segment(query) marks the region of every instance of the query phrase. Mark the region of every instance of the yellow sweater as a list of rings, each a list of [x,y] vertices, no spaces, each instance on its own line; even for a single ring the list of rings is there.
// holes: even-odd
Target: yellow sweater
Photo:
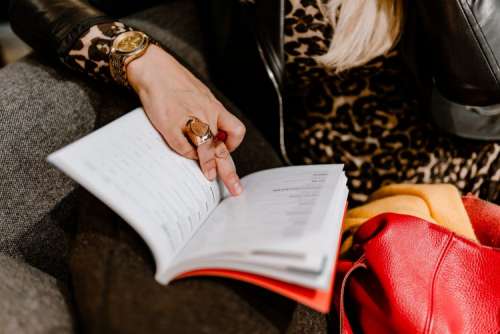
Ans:
[[[388,212],[403,214],[412,215],[442,226],[460,235],[475,241],[477,241],[468,215],[462,202],[460,194],[456,187],[448,184],[395,184],[383,187],[374,193],[366,204],[348,211],[345,218],[343,231],[349,235],[342,244],[341,251],[341,255],[345,254],[350,248],[352,244],[352,235],[359,226],[371,218],[381,213]]]

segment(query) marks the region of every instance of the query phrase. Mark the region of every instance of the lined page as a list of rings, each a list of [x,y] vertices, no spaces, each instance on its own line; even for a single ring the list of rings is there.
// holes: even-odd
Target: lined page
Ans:
[[[150,123],[142,109],[136,109],[104,127],[49,156],[48,160],[91,192],[115,211],[141,235],[151,249],[155,258],[158,272],[163,271],[221,200],[221,189],[216,181],[210,182],[203,175],[196,161],[186,159],[178,155],[170,149]]]
[[[178,262],[197,257],[205,257],[209,254],[234,254],[241,257],[270,255],[276,254],[275,260],[284,259],[288,261],[295,256],[300,261],[312,256],[324,257],[327,252],[322,244],[326,241],[330,242],[339,236],[342,222],[338,214],[332,215],[331,206],[340,203],[341,211],[345,203],[345,195],[347,191],[342,165],[317,165],[315,166],[300,166],[272,169],[250,175],[242,179],[244,191],[240,196],[225,198],[179,256]],[[329,211],[333,220],[328,219]]]

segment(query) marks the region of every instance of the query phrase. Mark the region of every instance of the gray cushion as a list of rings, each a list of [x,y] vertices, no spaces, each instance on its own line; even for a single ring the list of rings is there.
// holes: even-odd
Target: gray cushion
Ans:
[[[69,333],[73,332],[71,314],[64,295],[59,288],[56,279],[39,270],[4,255],[0,255],[0,333],[14,333],[18,334],[27,333],[31,334],[44,333]]]

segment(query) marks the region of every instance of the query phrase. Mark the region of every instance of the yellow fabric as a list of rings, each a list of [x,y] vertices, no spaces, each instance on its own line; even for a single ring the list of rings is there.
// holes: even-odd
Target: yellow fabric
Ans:
[[[348,236],[342,244],[341,250],[341,254],[345,254],[350,248],[352,244],[352,235],[359,226],[371,218],[381,213],[388,212],[403,214],[412,215],[442,226],[460,235],[475,241],[477,241],[468,215],[462,202],[460,194],[456,187],[448,184],[434,184],[430,185],[418,184],[395,184],[383,187],[374,193],[366,204],[348,211],[345,218],[344,225],[344,231]]]

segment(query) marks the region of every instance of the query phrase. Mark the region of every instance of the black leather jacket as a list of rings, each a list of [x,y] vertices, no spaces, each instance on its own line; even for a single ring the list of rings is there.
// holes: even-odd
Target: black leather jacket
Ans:
[[[409,69],[413,72],[423,107],[430,105],[433,81],[436,87],[435,93],[452,106],[446,117],[462,117],[461,112],[476,113],[483,106],[500,105],[500,0],[421,0],[408,2],[406,25],[401,47]],[[212,42],[209,57],[216,82],[228,96],[241,106],[254,111],[251,116],[263,132],[278,146],[285,157],[282,86],[284,65],[283,32],[284,0],[201,0],[200,4],[206,29]],[[110,20],[110,16],[119,17],[155,4],[159,0],[90,0],[91,4],[84,0],[11,0],[10,19],[13,29],[19,36],[36,50],[54,57],[64,55],[78,36],[94,24]],[[484,138],[500,139],[500,107],[487,110],[487,117],[479,121],[489,123],[489,128],[480,124],[480,131],[486,131]],[[446,113],[445,107],[434,106],[434,113],[440,118]],[[465,135],[471,137],[482,137],[481,132],[471,135]],[[472,106],[477,109],[457,107],[463,105]],[[446,122],[441,125],[453,131]],[[227,67],[236,69],[228,71]]]

